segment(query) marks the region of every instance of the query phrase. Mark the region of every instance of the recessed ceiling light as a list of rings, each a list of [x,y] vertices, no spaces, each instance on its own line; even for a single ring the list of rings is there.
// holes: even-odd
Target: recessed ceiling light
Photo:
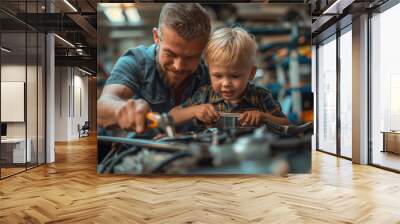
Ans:
[[[92,74],[93,76],[93,74],[89,72],[78,67],[78,71],[79,70],[84,73],[91,76]]]
[[[331,14],[335,15],[342,14],[344,9],[350,5],[355,1],[353,0],[337,0],[327,8],[322,14],[327,15]]]
[[[10,53],[12,51],[4,47],[1,47],[1,49],[0,47],[1,51],[3,51],[7,53]]]
[[[73,11],[78,12],[78,10],[69,2],[67,1],[69,0],[64,0],[64,1]]]
[[[137,9],[132,7],[133,8],[129,8],[125,10],[125,13],[130,23],[136,24],[141,22],[141,18],[139,14]]]
[[[109,7],[104,10],[104,13],[110,22],[115,23],[124,23],[125,21],[125,17],[121,8],[115,7]]]
[[[60,36],[56,34],[53,35],[65,43],[73,48],[75,48],[75,45],[74,45],[65,39]]]

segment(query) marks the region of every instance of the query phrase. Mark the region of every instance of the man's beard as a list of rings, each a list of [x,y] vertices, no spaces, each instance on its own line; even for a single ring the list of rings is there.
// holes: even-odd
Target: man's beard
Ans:
[[[163,80],[167,85],[167,86],[172,87],[174,87],[173,84],[169,78],[167,74],[167,71],[164,70],[161,65],[159,61],[158,55],[158,51],[156,57],[156,67],[158,72],[160,73]]]
[[[159,49],[157,45],[156,58],[156,67],[158,71],[161,75],[165,83],[171,88],[176,88],[182,84],[185,83],[186,79],[187,81],[190,75],[186,75],[186,76],[181,82],[177,82],[177,80],[175,80],[168,75],[168,71],[167,70],[162,67],[159,61]],[[173,72],[171,71],[169,71],[169,72]]]

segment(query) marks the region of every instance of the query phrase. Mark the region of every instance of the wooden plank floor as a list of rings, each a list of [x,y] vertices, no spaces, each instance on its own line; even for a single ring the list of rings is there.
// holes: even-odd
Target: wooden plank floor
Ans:
[[[294,175],[284,178],[265,175],[259,176],[207,176],[171,177],[98,176],[96,172],[96,139],[91,137],[67,144],[56,144],[56,163],[40,167],[0,181],[0,223],[172,223],[374,223],[400,223],[400,175],[368,166],[351,165],[351,162],[318,152],[313,153],[313,174]]]
[[[19,172],[21,172],[25,170],[25,167],[21,168],[1,168],[1,177],[5,177],[15,174]]]

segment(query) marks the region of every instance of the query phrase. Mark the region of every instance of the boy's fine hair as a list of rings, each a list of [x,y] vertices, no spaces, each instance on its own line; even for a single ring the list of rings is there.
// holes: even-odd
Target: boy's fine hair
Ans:
[[[214,64],[221,64],[229,66],[232,65],[236,65],[239,63],[244,66],[252,66],[255,64],[255,60],[257,47],[254,37],[245,30],[239,27],[232,28],[222,28],[217,30],[212,34],[208,43],[204,51],[204,57],[207,65]]]

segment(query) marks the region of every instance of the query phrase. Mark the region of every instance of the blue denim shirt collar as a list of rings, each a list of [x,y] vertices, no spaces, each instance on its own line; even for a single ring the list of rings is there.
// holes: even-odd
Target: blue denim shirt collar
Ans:
[[[147,85],[142,85],[141,95],[151,104],[165,104],[165,107],[169,107],[162,109],[166,112],[170,110],[174,105],[174,95],[172,89],[167,86],[164,79],[162,75],[158,70],[156,63],[156,44],[154,44],[145,49],[145,55],[144,53],[146,64],[145,71],[143,72],[148,73],[144,76],[145,80],[144,81]],[[192,74],[187,82],[187,86],[183,92],[183,99],[187,98],[194,94],[197,88],[205,84],[209,84],[209,79],[208,72],[202,60],[199,65],[194,74]]]

